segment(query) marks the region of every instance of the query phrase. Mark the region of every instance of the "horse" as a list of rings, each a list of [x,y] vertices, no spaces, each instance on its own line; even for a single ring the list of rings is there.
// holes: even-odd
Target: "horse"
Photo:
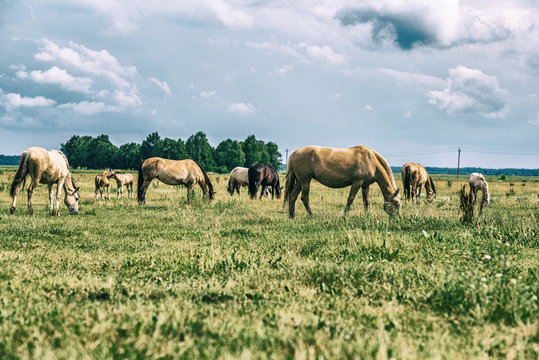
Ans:
[[[281,190],[279,176],[276,170],[272,166],[268,166],[258,163],[254,163],[249,167],[248,172],[248,178],[249,182],[248,191],[251,199],[256,199],[258,188],[262,186],[260,197],[261,199],[267,187],[271,187],[272,200],[276,195],[279,200],[281,196]]]
[[[65,193],[64,202],[71,214],[78,214],[79,190],[71,173],[68,161],[64,154],[58,150],[54,150],[48,151],[40,147],[31,147],[22,152],[19,162],[19,166],[10,189],[10,195],[13,199],[12,205],[10,209],[11,214],[15,213],[17,197],[21,188],[24,188],[27,175],[30,175],[31,181],[27,191],[28,197],[28,213],[33,216],[33,195],[35,190],[39,184],[48,184],[50,209],[50,214],[59,216],[59,202],[63,186]],[[54,199],[53,184],[57,184],[56,195],[56,206],[54,206]]]
[[[410,200],[414,195],[416,198],[416,204],[420,204],[421,190],[422,186],[424,186],[427,193],[427,201],[432,202],[436,195],[436,191],[434,183],[431,177],[422,165],[410,162],[403,165],[401,171],[405,200]]]
[[[110,182],[109,180],[112,174],[112,170],[111,169],[107,169],[101,174],[96,175],[95,180],[95,193],[96,201],[98,198],[98,191],[100,192],[101,198],[102,200],[103,198],[103,192],[106,187],[108,199],[110,200],[110,191],[109,193]]]
[[[142,161],[138,170],[137,195],[139,205],[145,204],[145,194],[152,180],[155,178],[168,185],[185,185],[187,188],[187,198],[190,202],[190,195],[194,190],[194,186],[198,183],[204,193],[204,197],[208,197],[210,201],[214,199],[215,192],[208,176],[199,163],[194,160],[189,159],[181,160],[172,160],[156,157],[152,157]]]
[[[480,208],[483,209],[485,202],[490,205],[490,196],[489,192],[488,185],[484,177],[481,173],[471,173],[469,180],[470,192],[470,196],[474,195],[473,196],[472,204],[476,203],[478,189],[482,191],[482,199]]]
[[[231,171],[229,181],[227,186],[227,190],[232,197],[235,191],[239,196],[240,190],[242,186],[248,186],[249,182],[248,177],[248,168],[242,167],[236,167]]]
[[[123,189],[124,185],[126,186],[128,193],[128,199],[133,197],[133,189],[134,179],[133,175],[129,174],[125,174],[121,172],[117,171],[112,171],[109,177],[115,179],[117,184],[117,198],[123,197]]]
[[[401,206],[399,191],[396,187],[392,171],[383,157],[373,150],[365,146],[357,146],[349,148],[332,148],[316,146],[307,146],[294,151],[290,156],[288,161],[283,206],[288,201],[290,218],[295,218],[295,203],[300,192],[302,193],[301,199],[309,215],[313,216],[309,203],[310,180],[314,179],[326,186],[333,188],[351,187],[344,213],[346,215],[359,189],[362,189],[365,212],[368,212],[369,200],[369,186],[375,181],[379,186],[384,198],[384,209],[389,215],[399,214]]]

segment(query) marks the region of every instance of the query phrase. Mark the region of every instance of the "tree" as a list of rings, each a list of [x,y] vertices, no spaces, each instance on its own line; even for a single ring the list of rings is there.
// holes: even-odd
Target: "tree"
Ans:
[[[89,144],[93,137],[87,136],[83,136],[73,135],[65,144],[61,144],[60,150],[65,154],[69,161],[70,166],[78,168],[83,167],[90,167],[89,162],[89,156],[88,152]]]
[[[268,162],[266,163],[272,166],[278,171],[280,170],[281,164],[282,155],[278,150],[278,145],[271,141],[265,144],[265,146],[266,151],[268,158]]]
[[[181,139],[175,140],[168,138],[162,140],[161,156],[168,159],[179,160],[186,159],[188,156],[186,147],[185,143]]]
[[[114,155],[112,159],[113,165],[114,168],[125,169],[134,169],[138,168],[141,160],[140,151],[141,146],[136,143],[132,142],[125,144],[121,145]]]
[[[196,161],[207,171],[215,171],[215,162],[213,156],[213,149],[208,141],[205,132],[200,131],[195,134],[189,137],[186,142],[186,146],[187,152],[190,158]]]
[[[162,152],[163,142],[159,136],[158,132],[154,132],[149,134],[146,139],[142,142],[140,152],[142,159],[146,159],[152,157],[160,157]]]
[[[249,135],[246,139],[242,144],[242,149],[245,155],[245,159],[244,166],[248,167],[257,162],[263,162],[265,149],[264,142],[256,139],[255,135]]]
[[[242,148],[241,143],[235,140],[228,139],[221,142],[216,148],[214,154],[215,161],[217,166],[217,171],[223,173],[230,172],[234,168],[238,166],[243,166],[245,162],[245,155]]]
[[[86,151],[88,155],[87,167],[95,169],[99,169],[108,168],[113,166],[112,158],[118,149],[109,139],[109,135],[101,134],[95,138],[91,138]]]

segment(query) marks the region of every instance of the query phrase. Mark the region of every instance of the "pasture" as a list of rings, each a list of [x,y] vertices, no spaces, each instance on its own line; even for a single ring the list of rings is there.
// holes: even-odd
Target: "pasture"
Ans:
[[[217,193],[213,203],[204,202],[197,186],[195,198],[187,204],[186,189],[168,186],[154,180],[147,193],[145,206],[138,206],[135,199],[116,199],[116,184],[112,184],[111,200],[95,200],[94,178],[98,171],[73,171],[82,193],[78,215],[72,217],[61,202],[60,217],[49,217],[46,185],[40,185],[34,195],[35,216],[26,216],[26,191],[20,195],[16,215],[10,216],[9,186],[17,168],[5,167],[0,170],[0,358],[149,358],[345,358],[412,359],[423,358],[464,359],[485,357],[531,359],[539,357],[539,178],[489,178],[491,203],[473,226],[460,224],[458,191],[468,177],[434,176],[438,196],[430,206],[423,200],[420,206],[404,202],[400,218],[389,218],[383,209],[379,186],[371,186],[370,214],[364,215],[360,193],[346,218],[342,216],[349,189],[332,190],[312,181],[311,195],[312,219],[298,199],[295,220],[290,220],[281,200],[250,200],[245,186],[240,197],[231,197],[226,190],[228,175],[209,174]],[[394,175],[402,193],[400,174]]]

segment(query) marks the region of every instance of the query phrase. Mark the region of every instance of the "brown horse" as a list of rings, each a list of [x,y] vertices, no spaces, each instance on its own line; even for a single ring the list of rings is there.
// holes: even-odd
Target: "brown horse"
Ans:
[[[117,184],[117,198],[123,197],[123,189],[124,185],[126,186],[128,193],[128,199],[133,197],[133,189],[134,179],[133,175],[127,173],[127,174],[117,171],[112,171],[109,177],[115,179]]]
[[[306,146],[295,151],[289,156],[284,197],[284,206],[288,200],[290,219],[295,217],[295,203],[300,192],[302,193],[301,199],[308,213],[312,216],[312,212],[309,203],[309,194],[311,178],[324,185],[333,188],[351,187],[344,213],[346,215],[359,189],[362,188],[364,207],[367,213],[368,205],[369,186],[375,181],[379,186],[385,200],[384,210],[390,214],[398,214],[401,206],[400,196],[391,170],[384,158],[370,148],[363,146],[357,146],[345,149],[339,148],[331,148],[316,146]]]
[[[65,193],[64,202],[71,214],[78,214],[79,187],[76,186],[75,181],[70,172],[68,160],[62,152],[57,150],[48,151],[39,147],[32,147],[25,150],[21,155],[19,162],[19,167],[11,185],[10,194],[13,199],[12,205],[10,210],[11,214],[15,214],[16,204],[16,199],[22,186],[23,189],[28,173],[32,179],[27,191],[28,195],[28,213],[33,216],[33,194],[39,183],[48,184],[49,191],[50,215],[59,215],[59,201],[63,186]],[[54,199],[53,184],[57,183],[56,198],[56,206],[54,206]]]
[[[427,201],[431,202],[436,196],[436,189],[433,180],[422,165],[410,162],[403,165],[401,171],[402,179],[404,190],[405,200],[410,200],[414,195],[416,198],[416,204],[420,204],[421,190],[422,186],[424,186],[427,193]]]
[[[210,201],[214,199],[215,192],[208,176],[201,166],[195,161],[190,159],[182,160],[172,160],[156,157],[152,157],[141,162],[138,171],[137,198],[140,205],[145,204],[145,194],[152,180],[155,178],[168,185],[185,185],[187,188],[187,197],[189,202],[190,196],[194,190],[194,186],[198,183],[202,190],[206,198],[207,195]]]
[[[98,191],[100,192],[101,198],[102,200],[103,198],[103,192],[106,187],[108,199],[110,200],[110,194],[109,190],[110,184],[109,178],[110,178],[112,174],[112,170],[110,169],[106,169],[102,174],[98,174],[95,178],[95,195],[97,200],[98,198]]]
[[[249,167],[248,172],[248,176],[249,184],[248,191],[251,199],[255,199],[257,195],[258,189],[261,185],[262,187],[259,200],[262,197],[266,189],[270,186],[272,199],[276,196],[279,200],[281,196],[281,190],[279,176],[276,170],[271,166],[267,166],[259,163],[255,163]]]

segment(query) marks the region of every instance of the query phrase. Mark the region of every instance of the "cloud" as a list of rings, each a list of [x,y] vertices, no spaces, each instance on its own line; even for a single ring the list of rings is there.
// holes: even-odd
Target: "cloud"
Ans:
[[[205,90],[200,92],[200,97],[203,98],[208,98],[212,97],[216,95],[216,91],[215,90],[211,90],[207,91]]]
[[[365,24],[370,26],[371,36],[373,43],[380,45],[387,42],[392,43],[403,50],[409,50],[415,47],[426,46],[445,48],[467,43],[486,43],[506,39],[511,35],[511,17],[505,18],[499,15],[494,15],[496,10],[503,13],[500,9],[484,10],[479,11],[473,8],[460,6],[459,0],[450,0],[438,2],[427,0],[413,0],[405,2],[389,1],[378,1],[358,7],[347,7],[337,12],[336,17],[343,26],[347,27]]]
[[[308,45],[302,42],[301,47],[305,49],[306,53],[312,58],[316,60],[321,60],[333,65],[337,65],[345,63],[347,60],[346,56],[336,53],[330,46],[326,45],[321,46],[313,45]]]
[[[400,71],[386,68],[379,68],[374,71],[393,78],[401,82],[418,84],[423,86],[432,87],[443,87],[446,83],[443,79],[436,77],[417,73],[407,72]]]
[[[294,66],[290,64],[286,64],[282,66],[276,66],[274,69],[276,74],[281,75],[285,75],[291,71],[292,71],[293,67]]]
[[[372,111],[373,109],[373,107],[371,105],[367,104],[363,107],[367,110]]]
[[[153,77],[150,77],[149,80],[163,90],[164,93],[168,96],[172,95],[171,94],[171,91],[166,81],[160,81],[157,79]]]
[[[247,103],[239,102],[241,103],[237,103],[229,104],[226,110],[226,112],[239,114],[240,115],[247,115],[252,113],[255,112],[255,108],[251,103]]]
[[[536,119],[534,120],[529,120],[528,123],[536,126],[539,126],[539,114],[538,112]]]
[[[63,109],[71,109],[76,112],[86,115],[93,115],[97,113],[100,113],[113,111],[117,110],[113,107],[108,105],[102,102],[93,102],[83,101],[78,103],[68,103],[59,105],[58,108]]]
[[[403,116],[405,118],[411,118],[412,116],[412,114],[410,110],[409,109],[407,110],[406,111]]]
[[[449,70],[449,75],[446,88],[440,91],[433,90],[428,92],[427,95],[430,103],[445,111],[450,114],[479,114],[487,118],[494,118],[505,117],[509,110],[508,104],[506,104],[509,91],[500,88],[496,77],[487,75],[480,70],[472,69],[463,66],[459,66]]]
[[[21,96],[20,94],[16,93],[5,93],[0,92],[0,104],[4,104],[4,106],[8,109],[18,108],[23,107],[31,107],[29,108],[38,107],[48,107],[52,106],[56,103],[54,100],[46,98],[42,96],[30,97]]]
[[[16,76],[20,79],[30,79],[37,83],[46,84],[59,84],[63,89],[71,91],[78,91],[86,94],[90,93],[90,88],[92,84],[92,80],[86,77],[75,77],[69,74],[66,70],[54,66],[46,71],[35,70],[30,72],[22,71],[17,71]]]

